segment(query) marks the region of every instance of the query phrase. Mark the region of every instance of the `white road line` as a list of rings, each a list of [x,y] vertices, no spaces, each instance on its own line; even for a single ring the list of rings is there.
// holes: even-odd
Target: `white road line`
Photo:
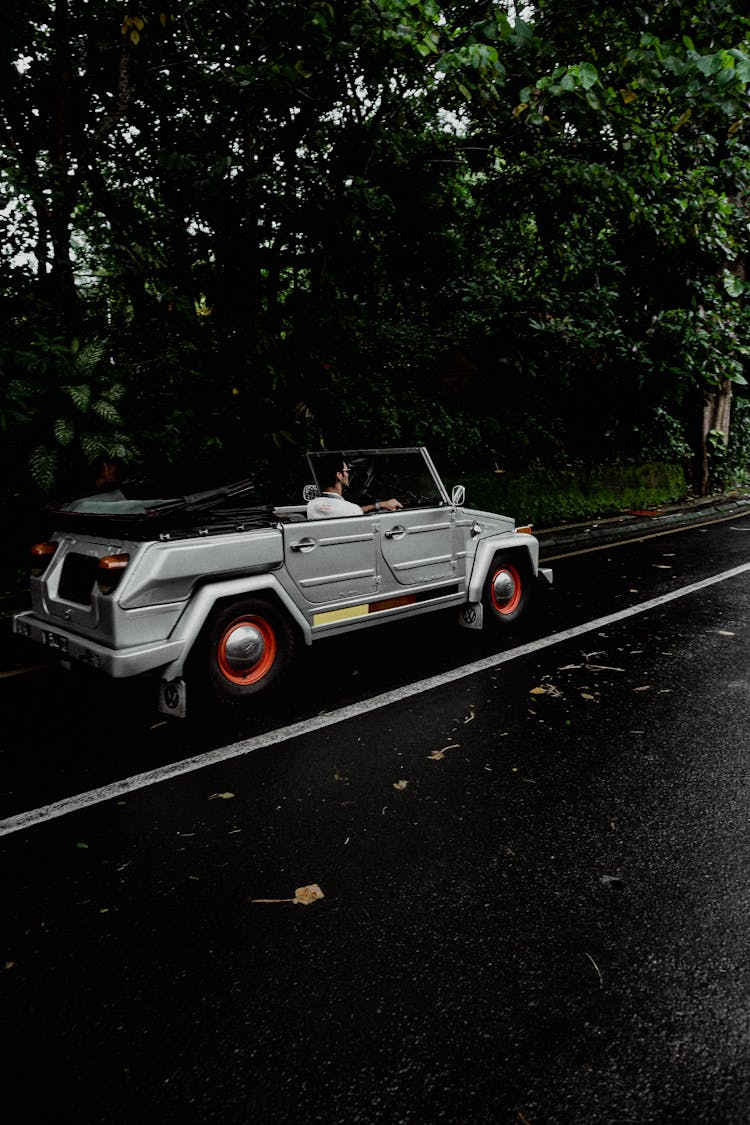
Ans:
[[[104,786],[46,806],[10,817],[0,822],[0,837],[30,828],[36,825],[233,758],[275,745],[361,716],[363,705],[370,707],[383,707],[532,654],[657,608],[748,572],[750,568],[750,562],[622,610],[474,662],[328,713],[324,713],[279,729]]]

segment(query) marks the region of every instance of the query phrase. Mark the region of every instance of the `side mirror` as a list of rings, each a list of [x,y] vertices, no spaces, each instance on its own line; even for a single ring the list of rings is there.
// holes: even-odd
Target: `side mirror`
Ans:
[[[313,484],[306,484],[303,489],[303,500],[307,502],[318,497],[320,494],[317,485]]]
[[[459,484],[454,486],[453,486],[451,494],[451,502],[453,506],[462,506],[465,500],[465,486]]]

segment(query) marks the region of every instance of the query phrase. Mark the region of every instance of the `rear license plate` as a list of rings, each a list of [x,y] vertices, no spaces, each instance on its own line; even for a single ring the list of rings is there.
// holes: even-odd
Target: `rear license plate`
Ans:
[[[67,638],[49,631],[45,631],[45,639],[47,647],[65,654],[68,650],[68,642]]]

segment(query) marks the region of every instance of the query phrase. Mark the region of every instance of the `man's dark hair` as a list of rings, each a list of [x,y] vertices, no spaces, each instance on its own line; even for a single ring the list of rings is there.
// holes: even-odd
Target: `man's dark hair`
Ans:
[[[343,472],[345,461],[344,453],[326,453],[317,458],[316,470],[319,484],[321,488],[335,487],[338,472]]]

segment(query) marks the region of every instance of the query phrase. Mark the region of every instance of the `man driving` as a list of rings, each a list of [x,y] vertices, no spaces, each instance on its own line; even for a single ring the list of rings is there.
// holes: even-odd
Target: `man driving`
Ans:
[[[307,519],[331,518],[352,515],[358,515],[380,510],[396,511],[404,507],[395,497],[387,500],[377,500],[372,503],[361,506],[344,499],[343,492],[349,487],[350,469],[342,454],[331,453],[320,457],[317,475],[323,490],[321,494],[308,502],[307,509]]]

